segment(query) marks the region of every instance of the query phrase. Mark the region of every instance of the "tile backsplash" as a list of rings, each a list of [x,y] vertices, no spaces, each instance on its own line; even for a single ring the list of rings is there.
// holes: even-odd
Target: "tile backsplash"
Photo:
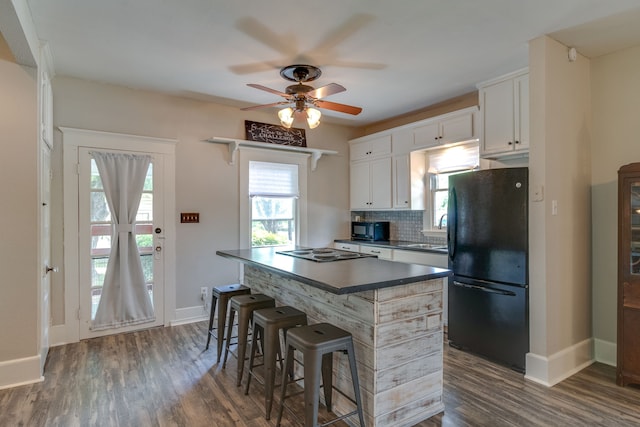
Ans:
[[[356,216],[360,216],[360,221],[390,221],[390,239],[417,242],[421,243],[446,244],[446,237],[425,236],[421,233],[424,227],[424,211],[418,210],[409,210],[405,211],[351,211],[351,220],[355,222]]]

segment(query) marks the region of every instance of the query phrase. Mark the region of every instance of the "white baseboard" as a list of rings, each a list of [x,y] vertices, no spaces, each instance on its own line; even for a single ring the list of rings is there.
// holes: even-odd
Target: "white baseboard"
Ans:
[[[69,325],[63,324],[61,325],[54,325],[49,328],[49,341],[50,347],[54,347],[76,342],[80,341],[76,333],[75,336],[70,336],[74,334],[69,334]]]
[[[40,367],[40,356],[36,354],[36,356],[0,362],[0,390],[13,387],[35,383],[43,381],[44,377],[41,376]]]
[[[617,345],[618,344],[598,339],[594,339],[594,345],[595,361],[606,364],[612,366],[617,366]]]
[[[197,306],[193,307],[181,308],[175,310],[175,314],[174,319],[170,322],[169,326],[174,326],[208,320],[209,316],[209,311],[202,306]]]
[[[588,366],[594,362],[593,353],[593,339],[590,338],[560,351],[548,357],[541,356],[533,353],[526,354],[526,373],[525,378],[540,384],[550,387],[573,375]]]

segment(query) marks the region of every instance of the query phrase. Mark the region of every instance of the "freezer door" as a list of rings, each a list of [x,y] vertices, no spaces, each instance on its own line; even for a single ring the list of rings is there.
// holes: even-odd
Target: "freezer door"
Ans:
[[[449,267],[456,275],[481,279],[486,281],[524,285],[528,284],[528,168],[507,168],[480,171],[451,176],[449,183],[448,223],[447,234],[449,253]]]
[[[449,279],[448,292],[449,307],[448,326],[448,339],[452,346],[484,356],[489,359],[508,366],[520,372],[525,371],[525,356],[529,348],[528,299],[528,287],[510,286],[492,283],[485,283],[470,281],[455,276]]]

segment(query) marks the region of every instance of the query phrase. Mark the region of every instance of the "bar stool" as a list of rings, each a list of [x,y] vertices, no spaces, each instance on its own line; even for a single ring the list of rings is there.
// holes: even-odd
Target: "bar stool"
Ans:
[[[275,307],[275,299],[263,294],[252,294],[248,295],[241,295],[235,296],[230,299],[230,307],[227,333],[226,346],[223,362],[223,369],[226,368],[226,362],[231,342],[234,317],[236,312],[238,313],[237,350],[237,386],[240,386],[243,372],[249,327],[253,313],[256,310],[272,307]]]
[[[291,328],[307,324],[307,317],[305,313],[290,306],[283,306],[279,307],[258,310],[254,312],[253,321],[253,329],[252,346],[248,371],[248,375],[245,394],[249,393],[251,377],[256,375],[253,372],[257,338],[259,334],[263,347],[263,357],[264,375],[263,379],[265,388],[265,419],[269,420],[272,407],[275,382],[275,377],[276,361],[282,353],[280,349],[280,331],[282,330],[286,340],[287,331]],[[290,370],[292,372],[293,364]]]
[[[231,285],[214,286],[211,293],[212,297],[207,341],[205,350],[208,350],[210,342],[211,336],[215,337],[217,341],[217,360],[219,363],[222,353],[228,302],[230,298],[236,295],[250,294],[250,288],[240,284],[229,284]],[[213,327],[216,306],[216,302],[219,302],[217,328]],[[216,335],[212,332],[216,329]]]
[[[286,397],[287,377],[286,373],[293,364],[293,351],[298,350],[302,352],[304,361],[304,379],[305,427],[317,426],[319,399],[320,377],[321,373],[326,406],[331,413],[333,382],[332,384],[333,352],[347,352],[351,371],[352,381],[354,387],[355,401],[349,398],[356,406],[356,410],[322,425],[329,424],[358,413],[360,426],[364,426],[364,420],[352,337],[350,333],[328,323],[321,323],[302,327],[290,330],[286,338],[286,349],[285,364],[283,370],[281,396],[276,426],[280,426],[284,403]],[[336,388],[337,392],[343,393]]]

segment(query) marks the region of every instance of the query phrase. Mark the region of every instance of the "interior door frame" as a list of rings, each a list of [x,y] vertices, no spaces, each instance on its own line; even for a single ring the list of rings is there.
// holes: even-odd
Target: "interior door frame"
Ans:
[[[163,209],[165,213],[164,234],[164,303],[162,308],[165,325],[169,325],[174,320],[176,303],[176,250],[175,246],[176,234],[176,226],[173,216],[175,209],[175,146],[178,140],[106,132],[64,127],[58,127],[63,135],[63,151],[64,225],[63,241],[64,245],[64,309],[65,317],[64,326],[65,332],[64,342],[78,342],[80,338],[79,251],[78,233],[79,173],[78,154],[80,147],[114,150],[146,152],[162,155],[164,162],[164,204]]]

